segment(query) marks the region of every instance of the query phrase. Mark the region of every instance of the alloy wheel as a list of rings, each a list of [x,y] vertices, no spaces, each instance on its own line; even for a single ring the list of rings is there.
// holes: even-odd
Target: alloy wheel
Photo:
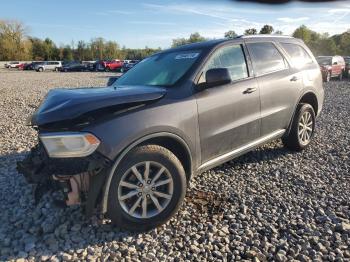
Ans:
[[[302,115],[299,122],[298,127],[298,136],[300,141],[303,145],[307,145],[310,141],[313,133],[313,119],[311,113],[307,111],[305,111]]]
[[[174,182],[172,177],[168,170],[160,163],[151,161],[144,161],[146,162],[141,162],[134,165],[125,172],[121,178],[118,188],[118,201],[123,210],[129,215],[134,218],[145,219],[153,217],[161,213],[168,205],[173,196]]]

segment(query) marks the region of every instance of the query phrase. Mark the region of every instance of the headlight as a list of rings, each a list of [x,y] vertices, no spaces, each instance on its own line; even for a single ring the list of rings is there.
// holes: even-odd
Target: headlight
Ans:
[[[50,157],[57,158],[79,157],[83,157],[87,156],[91,154],[96,150],[100,143],[99,139],[93,135],[89,133],[52,133],[50,134],[43,134],[39,136],[46,150]]]

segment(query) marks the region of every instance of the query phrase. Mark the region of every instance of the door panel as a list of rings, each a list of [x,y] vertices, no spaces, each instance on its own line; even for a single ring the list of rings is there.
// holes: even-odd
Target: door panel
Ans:
[[[303,86],[303,76],[300,72],[294,71],[291,69],[287,69],[281,71],[259,77],[258,81],[260,89],[261,111],[261,135],[263,136],[273,132],[279,129],[286,129],[290,122],[296,104]]]
[[[260,91],[261,113],[261,137],[280,129],[286,129],[288,126],[296,103],[303,85],[303,77],[299,70],[290,68],[285,58],[277,46],[272,42],[252,42],[247,44],[248,49],[251,56],[254,69],[257,79]]]
[[[202,163],[239,147],[259,137],[260,133],[260,110],[259,91],[257,83],[255,79],[248,79],[237,82],[219,87],[216,87],[204,90],[196,95],[198,108],[201,150]],[[256,92],[248,93],[245,92],[247,88],[255,88]]]

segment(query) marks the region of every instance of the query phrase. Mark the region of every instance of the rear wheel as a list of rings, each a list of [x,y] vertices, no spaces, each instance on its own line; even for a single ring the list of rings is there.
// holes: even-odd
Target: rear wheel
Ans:
[[[112,70],[108,67],[106,67],[105,70],[106,72],[110,72]]]
[[[338,78],[339,81],[342,81],[343,77],[343,72],[342,70]]]
[[[108,215],[112,222],[121,228],[133,231],[145,231],[156,227],[163,224],[171,218],[179,208],[184,198],[186,190],[186,179],[185,172],[179,160],[172,152],[165,148],[157,145],[145,145],[133,149],[121,162],[114,174],[111,182],[108,200]]]
[[[288,148],[295,151],[300,151],[306,148],[310,143],[313,137],[315,126],[315,114],[313,108],[310,104],[299,104],[295,115],[292,123],[290,131],[288,135],[282,138],[283,144]]]

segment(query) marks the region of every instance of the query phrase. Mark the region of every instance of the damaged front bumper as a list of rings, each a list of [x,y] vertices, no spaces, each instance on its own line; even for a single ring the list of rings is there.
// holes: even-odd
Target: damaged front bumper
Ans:
[[[84,204],[87,215],[91,215],[94,211],[97,205],[105,178],[105,174],[110,165],[110,161],[98,152],[96,152],[86,157],[62,158],[50,158],[41,142],[33,148],[24,160],[17,162],[17,169],[19,173],[23,174],[27,182],[35,185],[34,192],[35,201],[37,204],[45,193],[52,190],[60,190],[65,194],[65,205]]]

